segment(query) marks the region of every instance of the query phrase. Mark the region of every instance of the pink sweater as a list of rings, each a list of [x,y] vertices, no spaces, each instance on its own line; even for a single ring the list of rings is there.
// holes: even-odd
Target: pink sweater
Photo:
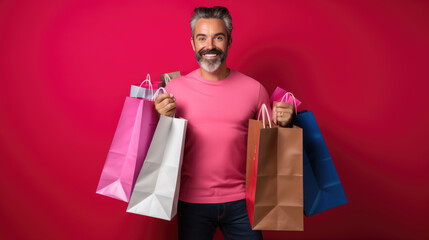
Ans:
[[[246,155],[248,122],[249,118],[256,118],[261,104],[265,103],[269,109],[269,99],[266,89],[257,81],[232,69],[227,78],[219,81],[210,81],[202,78],[197,69],[185,76],[174,78],[166,87],[167,92],[172,93],[176,99],[177,106],[176,111],[176,116],[188,119],[184,157],[182,167],[180,191],[179,199],[186,202],[199,203],[219,203],[245,199],[245,187]]]

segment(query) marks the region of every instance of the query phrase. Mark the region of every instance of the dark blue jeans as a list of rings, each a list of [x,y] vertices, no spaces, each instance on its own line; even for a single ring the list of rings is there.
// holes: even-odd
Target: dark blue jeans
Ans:
[[[190,203],[179,201],[178,206],[178,228],[179,240],[212,240],[216,232],[217,227],[218,225],[225,239],[234,239],[257,240],[262,239],[262,235],[261,231],[252,231],[246,207],[246,202],[245,199],[231,202],[215,204],[202,204]]]

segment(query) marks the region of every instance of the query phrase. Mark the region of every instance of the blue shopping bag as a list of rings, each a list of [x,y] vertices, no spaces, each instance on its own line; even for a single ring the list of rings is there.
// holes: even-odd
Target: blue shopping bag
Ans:
[[[333,162],[315,118],[311,111],[303,111],[294,116],[294,124],[302,128],[303,130],[303,170],[304,200],[304,213],[307,217],[315,214],[338,206],[347,203],[348,201],[338,175]]]

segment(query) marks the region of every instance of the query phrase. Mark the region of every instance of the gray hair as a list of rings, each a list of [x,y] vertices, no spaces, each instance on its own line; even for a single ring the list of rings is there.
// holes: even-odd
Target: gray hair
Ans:
[[[227,32],[228,41],[232,40],[231,39],[231,33],[233,28],[232,23],[232,19],[227,8],[225,7],[220,6],[216,6],[211,8],[203,7],[199,7],[194,9],[194,13],[190,21],[192,36],[193,38],[196,24],[199,19],[204,18],[206,19],[211,18],[215,18],[223,20],[225,24]]]

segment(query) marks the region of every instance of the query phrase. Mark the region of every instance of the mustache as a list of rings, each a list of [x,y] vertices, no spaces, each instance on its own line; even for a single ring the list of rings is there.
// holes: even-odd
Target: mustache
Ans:
[[[215,48],[213,49],[203,49],[198,52],[201,56],[205,54],[216,54],[218,55],[223,54],[223,51],[219,49]]]

